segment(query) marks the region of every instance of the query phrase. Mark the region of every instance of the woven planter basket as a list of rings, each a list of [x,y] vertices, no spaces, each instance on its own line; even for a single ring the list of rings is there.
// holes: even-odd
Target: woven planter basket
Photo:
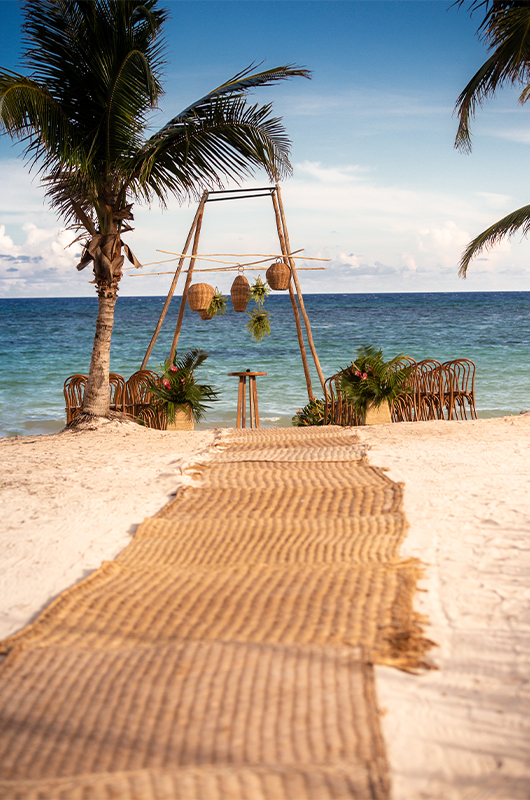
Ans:
[[[202,320],[211,320],[214,315],[207,310],[209,309],[202,309],[198,312],[201,319]]]
[[[267,269],[266,275],[266,279],[271,289],[275,291],[279,291],[288,290],[290,278],[291,273],[290,268],[285,262],[276,262]]]
[[[205,283],[200,283],[190,286],[188,292],[188,303],[191,310],[194,311],[207,310],[211,303],[214,293],[213,287]]]
[[[167,422],[167,431],[191,431],[195,430],[194,418],[191,409],[186,410],[179,408],[175,408],[175,418],[173,422]]]
[[[250,298],[250,286],[247,278],[243,275],[238,275],[233,282],[231,289],[231,298],[234,309],[237,312],[243,312],[245,311]]]

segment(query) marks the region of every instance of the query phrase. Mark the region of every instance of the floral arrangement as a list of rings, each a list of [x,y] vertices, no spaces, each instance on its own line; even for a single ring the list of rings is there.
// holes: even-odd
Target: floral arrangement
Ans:
[[[388,361],[384,360],[382,350],[366,345],[358,348],[356,360],[351,362],[351,366],[343,370],[340,378],[339,387],[351,403],[358,414],[364,415],[369,405],[378,408],[385,402],[391,403],[396,398],[410,393],[410,389],[407,384],[411,371],[411,367],[402,367],[399,362],[404,358],[403,353]]]
[[[208,352],[195,348],[178,358],[176,352],[171,365],[168,359],[164,364],[163,373],[156,382],[151,380],[149,388],[156,399],[152,404],[155,408],[164,410],[168,422],[174,423],[176,410],[178,408],[186,411],[190,410],[195,420],[200,420],[209,406],[204,401],[217,401],[219,392],[209,385],[200,384],[195,381],[194,372],[208,357]]]
[[[325,407],[325,402],[321,399],[312,399],[303,409],[299,409],[297,413],[292,418],[292,426],[299,427],[314,425],[324,425]]]
[[[255,309],[246,313],[250,316],[250,320],[246,326],[248,332],[251,333],[253,339],[258,342],[262,341],[265,335],[270,335],[271,330],[270,325],[270,313],[262,308],[267,297],[270,292],[270,288],[267,283],[263,283],[259,275],[250,288],[250,296],[255,302]]]

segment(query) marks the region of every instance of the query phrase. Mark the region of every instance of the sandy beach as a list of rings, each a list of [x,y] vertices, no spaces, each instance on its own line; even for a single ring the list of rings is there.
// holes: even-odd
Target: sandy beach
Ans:
[[[377,666],[377,687],[392,778],[394,800],[493,798],[528,798],[530,781],[530,627],[528,575],[530,566],[530,414],[519,416],[469,422],[408,423],[368,427],[357,431],[372,464],[387,468],[390,478],[405,482],[405,509],[410,528],[401,554],[420,558],[426,566],[416,607],[430,618],[427,633],[438,645],[430,656],[438,669],[416,676]],[[143,519],[159,511],[189,479],[182,471],[222,435],[219,431],[180,433],[145,430],[135,425],[109,422],[92,431],[0,440],[0,483],[4,523],[2,527],[0,637],[8,636],[34,618],[55,596],[122,551]]]

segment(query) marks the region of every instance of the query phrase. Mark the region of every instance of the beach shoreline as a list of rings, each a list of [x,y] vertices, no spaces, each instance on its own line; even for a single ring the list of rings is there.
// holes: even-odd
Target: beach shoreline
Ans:
[[[430,656],[439,669],[416,676],[376,666],[378,695],[393,784],[392,800],[492,798],[526,798],[530,772],[530,701],[528,678],[530,654],[527,575],[530,564],[530,413],[519,416],[464,422],[403,423],[362,428],[356,430],[372,464],[385,469],[391,479],[405,482],[405,512],[410,525],[401,556],[418,558],[426,565],[416,608],[428,616],[427,635],[437,643]],[[0,439],[0,482],[4,513],[1,554],[2,596],[9,599],[0,612],[0,636],[4,638],[29,622],[58,594],[119,554],[144,518],[156,514],[190,478],[181,472],[196,459],[208,459],[208,450],[222,435],[222,430],[177,433],[149,430],[130,423],[107,422],[92,431]]]

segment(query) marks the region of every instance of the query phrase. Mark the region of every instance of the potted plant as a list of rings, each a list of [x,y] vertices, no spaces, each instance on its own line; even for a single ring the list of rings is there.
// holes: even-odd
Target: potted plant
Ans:
[[[211,385],[200,384],[195,381],[194,372],[208,358],[208,353],[195,347],[178,359],[176,352],[172,364],[167,360],[164,365],[163,373],[158,380],[150,382],[149,389],[156,398],[152,403],[156,410],[161,410],[167,420],[167,430],[194,430],[194,422],[200,420],[208,407],[204,401],[217,401],[219,393]]]
[[[321,399],[312,399],[292,417],[292,425],[296,427],[302,427],[315,425],[320,426],[325,424],[325,402]],[[328,413],[328,423],[329,421],[329,411]]]
[[[384,360],[382,350],[378,350],[374,347],[368,345],[358,348],[356,360],[351,362],[351,366],[343,370],[339,382],[339,387],[360,417],[365,425],[391,422],[390,406],[393,400],[399,397],[410,393],[410,389],[407,384],[411,371],[411,367],[400,367],[399,363],[403,358],[402,353],[389,361]]]

